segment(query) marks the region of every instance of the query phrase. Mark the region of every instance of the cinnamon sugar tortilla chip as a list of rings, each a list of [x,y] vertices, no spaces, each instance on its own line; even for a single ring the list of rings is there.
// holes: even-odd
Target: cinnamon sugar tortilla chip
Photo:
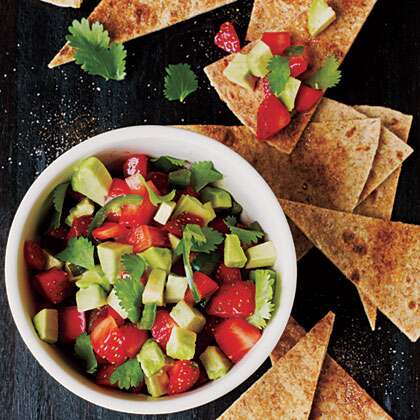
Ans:
[[[330,312],[288,352],[280,359],[226,411],[218,418],[222,420],[240,420],[263,419],[271,420],[286,419],[308,419],[319,376],[326,353],[334,321],[334,314]]]
[[[88,18],[90,22],[101,22],[109,32],[112,41],[122,43],[159,30],[191,18],[222,6],[232,3],[237,0],[139,0],[135,1],[129,0],[101,0]],[[48,65],[52,68],[73,61],[74,57],[74,51],[67,43],[52,60]]]
[[[311,419],[355,419],[390,420],[391,418],[359,385],[338,363],[327,354],[325,358],[322,370],[319,378],[310,416]],[[274,363],[286,354],[306,333],[304,329],[291,317],[280,340],[270,356],[273,363]]]
[[[285,198],[350,211],[354,208],[368,176],[377,147],[380,130],[380,123],[378,119],[320,123],[311,123],[292,154],[288,155],[281,153],[262,142],[257,142],[253,134],[245,127],[232,127],[203,125],[195,126],[178,126],[211,137],[228,146],[250,162],[269,184],[278,198]],[[297,254],[300,258],[313,246],[296,227],[291,224]]]
[[[319,249],[373,302],[410,340],[416,341],[420,335],[420,226],[394,222],[326,209],[285,200],[280,200],[283,210],[312,242]]]

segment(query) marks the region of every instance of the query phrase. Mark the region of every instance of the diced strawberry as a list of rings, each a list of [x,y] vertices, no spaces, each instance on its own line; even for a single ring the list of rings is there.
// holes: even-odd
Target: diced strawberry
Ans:
[[[58,304],[62,302],[66,299],[72,294],[74,285],[69,280],[68,275],[65,271],[55,268],[53,268],[45,272],[40,273],[35,276],[35,286],[40,293],[49,301],[54,304]]]
[[[129,244],[133,245],[133,249],[135,253],[141,252],[151,247],[170,247],[170,241],[169,243],[168,233],[160,228],[146,225],[142,225],[132,229],[127,239]]]
[[[262,36],[262,41],[269,46],[273,55],[281,55],[287,48],[291,46],[291,34],[288,32],[265,32]]]
[[[203,273],[199,272],[195,272],[193,275],[193,281],[195,285],[201,300],[210,297],[219,287],[217,283],[209,277]],[[191,290],[187,289],[185,293],[184,299],[187,303],[191,304],[195,303]]]
[[[209,382],[209,379],[204,369],[200,369],[200,374],[198,379],[196,383],[195,384],[194,388],[197,388],[203,385],[208,382]]]
[[[68,343],[74,343],[77,337],[86,331],[86,320],[84,312],[79,312],[77,306],[71,306],[69,307],[61,308],[59,311],[59,337],[61,342]]]
[[[46,256],[43,251],[41,247],[35,242],[30,240],[26,240],[24,244],[24,257],[26,262],[30,268],[41,271],[44,270],[46,263]]]
[[[64,227],[58,227],[60,228],[50,229],[48,230],[46,234],[48,236],[54,239],[61,241],[65,241],[67,237],[67,229]]]
[[[217,46],[225,51],[230,53],[239,52],[241,48],[239,38],[235,29],[234,25],[230,22],[226,22],[221,25],[219,32],[216,35],[214,41],[216,46]]]
[[[144,343],[148,338],[148,332],[145,330],[141,330],[133,324],[127,324],[120,327],[119,330],[120,334],[124,337],[124,348],[125,352],[129,358],[133,358],[137,355]]]
[[[193,387],[198,380],[200,375],[200,370],[199,366],[195,362],[188,360],[177,360],[169,371],[168,373],[169,377],[168,394],[170,395],[182,393],[187,391]]]
[[[148,172],[148,157],[143,154],[133,154],[124,162],[123,166],[123,170],[125,177],[127,177],[139,173],[144,177],[146,177]]]
[[[223,234],[227,234],[229,233],[229,229],[224,220],[222,217],[217,217],[208,224],[208,226],[214,229]]]
[[[120,179],[116,178],[112,180],[112,183],[108,192],[107,200],[108,198],[108,200],[121,196],[125,195],[130,194],[130,189],[125,181],[125,180]]]
[[[291,120],[291,117],[289,112],[282,102],[274,95],[268,95],[263,100],[258,110],[257,119],[257,131],[256,135],[259,140],[264,140],[268,139],[279,132],[289,124]]]
[[[270,83],[267,77],[265,77],[261,79],[262,87],[264,95],[264,97],[268,96],[273,95],[273,92],[271,88]]]
[[[120,326],[124,324],[124,320],[113,308],[108,305],[101,306],[101,308],[90,311],[88,321],[88,333],[92,332],[99,323],[110,315],[113,318],[117,325]]]
[[[151,332],[152,336],[156,342],[160,345],[163,350],[166,351],[166,346],[171,334],[173,327],[177,325],[170,315],[168,310],[161,309],[157,311],[155,321],[152,327]]]
[[[107,364],[102,366],[101,366],[96,376],[95,380],[96,384],[103,386],[111,387],[114,388],[118,388],[118,384],[111,384],[110,379],[112,375],[116,368],[116,366]]]
[[[113,239],[124,236],[124,235],[128,234],[128,229],[124,226],[118,223],[106,222],[101,226],[93,230],[92,234],[95,239],[103,241],[113,238]]]
[[[168,174],[161,172],[157,171],[153,171],[148,173],[148,175],[147,179],[151,181],[154,184],[161,194],[166,195],[169,191],[169,185]]]
[[[241,271],[239,268],[231,268],[226,266],[222,263],[221,263],[218,268],[216,273],[216,277],[220,282],[225,283],[232,283],[237,282],[242,280]]]
[[[308,86],[302,84],[297,94],[295,108],[297,112],[307,112],[313,108],[319,101],[322,97],[324,93],[322,90],[315,89]]]
[[[255,284],[252,282],[245,282],[239,281],[232,283],[228,283],[222,284],[216,294],[212,298],[207,308],[207,313],[213,315],[224,318],[239,317],[248,317],[255,311]]]
[[[182,237],[184,227],[188,224],[196,224],[200,226],[204,226],[204,222],[202,218],[191,213],[184,212],[179,214],[176,218],[168,222],[164,227],[165,230],[179,238]]]
[[[225,320],[218,325],[215,330],[215,338],[217,343],[220,348],[232,362],[236,363],[243,358],[248,351],[255,345],[261,336],[261,331],[257,328],[250,324],[244,318],[233,318]]]
[[[72,226],[68,232],[67,235],[67,239],[69,240],[74,237],[85,236],[87,236],[89,227],[92,222],[93,218],[92,216],[81,216],[83,217],[75,218],[73,221]]]

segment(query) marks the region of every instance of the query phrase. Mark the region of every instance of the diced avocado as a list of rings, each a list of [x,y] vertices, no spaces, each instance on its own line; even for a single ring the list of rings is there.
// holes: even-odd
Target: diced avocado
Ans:
[[[284,89],[280,94],[278,97],[279,97],[286,107],[290,112],[294,109],[295,104],[295,100],[301,84],[301,81],[292,77],[289,77]]]
[[[227,191],[217,187],[213,187],[207,186],[200,193],[201,199],[205,202],[210,202],[214,209],[227,209],[232,207],[232,200],[231,196]]]
[[[221,257],[218,252],[213,252],[209,254],[200,253],[195,257],[191,264],[194,271],[199,271],[209,276],[211,276],[217,268],[220,262]]]
[[[276,252],[273,244],[270,240],[261,244],[248,248],[246,252],[248,257],[248,262],[245,268],[249,269],[273,266],[276,260]]]
[[[193,331],[196,333],[199,333],[205,325],[206,321],[205,317],[195,308],[189,305],[183,300],[181,300],[171,309],[170,315],[175,322],[182,328]]]
[[[86,271],[77,279],[76,284],[79,288],[86,288],[93,284],[97,284],[101,286],[104,290],[109,291],[111,290],[111,286],[107,278],[106,278],[100,265],[96,265],[94,269]]]
[[[39,312],[33,317],[33,322],[36,330],[41,340],[51,344],[56,343],[58,338],[58,311],[55,309],[44,309]]]
[[[159,207],[159,208],[154,217],[154,221],[162,225],[165,225],[168,221],[174,209],[175,209],[176,203],[171,201],[172,202],[162,202]]]
[[[247,55],[237,53],[233,59],[225,69],[224,68],[223,74],[227,79],[236,84],[250,91],[254,90],[257,78],[253,76],[249,68],[248,59]]]
[[[169,173],[169,177],[168,178],[170,183],[176,186],[176,187],[183,188],[187,187],[191,182],[191,170],[187,169],[183,168],[185,169],[180,169]]]
[[[158,344],[152,339],[148,339],[142,346],[140,351],[137,355],[137,359],[140,363],[145,376],[149,378],[158,372],[164,367],[165,363],[165,355]]]
[[[132,246],[125,244],[114,242],[108,241],[110,242],[105,242],[98,245],[97,248],[98,255],[101,267],[106,277],[112,285],[119,276],[121,271],[121,257],[123,254],[132,253]]]
[[[174,235],[170,233],[168,235],[170,244],[172,249],[175,250],[179,244],[180,240],[179,238]]]
[[[176,326],[172,328],[170,337],[168,342],[166,348],[167,355],[175,359],[185,360],[189,360],[193,359],[195,352],[195,346],[197,335],[195,332]]]
[[[171,269],[172,263],[172,253],[170,249],[157,247],[150,247],[145,251],[139,254],[140,256],[144,258],[147,264],[153,269],[159,269],[163,270],[167,273],[169,273]]]
[[[92,203],[88,198],[84,198],[84,199],[80,201],[77,205],[70,210],[69,214],[65,220],[65,223],[70,226],[72,226],[74,219],[84,216],[90,216],[94,213],[95,209],[94,205]]]
[[[215,380],[220,378],[227,374],[233,364],[229,360],[218,347],[214,346],[208,346],[204,352],[200,355],[200,359],[206,371],[207,375],[210,380]]]
[[[176,303],[180,301],[184,298],[188,285],[187,278],[179,276],[173,274],[169,274],[166,285],[165,292],[165,303]]]
[[[150,273],[145,287],[143,292],[142,299],[142,304],[156,304],[163,307],[164,303],[163,295],[164,291],[166,278],[166,271],[159,269],[153,269]]]
[[[52,268],[56,268],[61,269],[63,266],[63,262],[59,260],[49,253],[48,251],[44,250],[43,251],[43,252],[46,258],[45,270],[48,270]]]
[[[163,369],[157,373],[150,377],[145,376],[145,381],[149,394],[153,397],[160,397],[168,393],[169,377],[166,371]]]
[[[82,312],[95,309],[100,307],[106,305],[107,301],[107,296],[105,291],[97,284],[93,284],[86,288],[79,289],[76,294],[76,301],[79,312]]]
[[[243,250],[238,236],[234,234],[227,234],[226,237],[224,247],[224,263],[227,267],[236,268],[243,268],[247,262],[247,258]]]
[[[121,306],[121,302],[116,293],[115,289],[113,289],[110,293],[107,298],[107,304],[113,309],[124,319],[128,318],[128,314],[126,310]]]
[[[268,73],[268,64],[271,59],[273,55],[269,46],[263,41],[259,40],[255,44],[251,50],[247,55],[248,63],[249,68],[252,74],[257,77],[265,77]]]
[[[211,202],[207,202],[205,203],[204,203],[203,207],[209,212],[211,219],[210,221],[216,218],[216,214]]]
[[[205,207],[198,199],[189,195],[182,195],[178,201],[172,217],[172,218],[176,218],[181,213],[185,212],[193,214],[202,218],[205,224],[207,224],[216,217],[212,208],[212,212],[208,207]]]
[[[86,196],[99,205],[104,206],[106,197],[112,182],[112,178],[106,167],[104,165],[97,157],[91,157],[82,161],[76,169],[72,177],[71,182],[73,190],[78,192]]]
[[[336,14],[332,7],[331,8],[325,0],[312,0],[311,4],[308,11],[308,31],[310,35],[314,37],[318,35],[326,29],[336,18]]]

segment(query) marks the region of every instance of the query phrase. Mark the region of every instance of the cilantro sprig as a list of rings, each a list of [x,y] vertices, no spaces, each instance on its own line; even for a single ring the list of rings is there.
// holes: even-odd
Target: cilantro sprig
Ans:
[[[224,239],[223,235],[219,232],[209,227],[205,226],[200,228],[201,232],[205,239],[204,241],[198,241],[193,238],[191,250],[194,252],[199,252],[208,254],[216,250],[218,245],[222,243]]]
[[[178,100],[182,103],[184,102],[186,97],[197,90],[198,86],[197,77],[188,64],[182,63],[175,65],[171,64],[166,67],[166,75],[164,79],[164,83],[165,87],[164,92],[165,98],[171,101]]]
[[[67,246],[63,251],[56,255],[56,259],[57,258],[62,261],[71,263],[84,268],[90,270],[95,268],[94,256],[94,252],[95,246],[86,238],[81,236],[70,239]]]
[[[51,195],[52,203],[54,212],[52,216],[50,227],[54,230],[60,226],[63,208],[65,198],[66,194],[69,184],[68,182],[56,186]]]
[[[97,75],[102,77],[107,80],[123,80],[126,74],[125,69],[126,65],[125,61],[127,53],[123,45],[118,43],[111,43],[108,31],[104,29],[102,23],[96,22],[91,25],[87,19],[84,18],[80,21],[74,20],[68,29],[70,33],[66,37],[66,39],[75,51],[75,62],[80,65],[83,70],[92,75]]]
[[[335,56],[329,56],[325,61],[323,65],[307,82],[312,88],[318,89],[325,90],[329,88],[334,87],[339,83],[341,79],[342,73],[339,69],[339,62]]]
[[[214,182],[222,179],[223,175],[214,167],[213,162],[209,161],[200,161],[192,164],[191,169],[191,183],[197,193],[207,185]]]
[[[87,333],[82,333],[76,340],[74,347],[74,351],[79,358],[85,361],[86,371],[89,373],[94,373],[97,369],[98,364],[91,344],[90,338]]]
[[[157,169],[162,170],[166,172],[170,172],[186,166],[187,162],[188,161],[169,156],[165,155],[167,156],[161,156],[157,158],[153,158],[149,160],[154,164],[154,165]]]
[[[176,194],[176,191],[174,190],[167,194],[162,196],[156,193],[150,186],[146,181],[146,179],[139,173],[135,175],[138,176],[142,182],[146,189],[149,195],[149,198],[152,204],[156,206],[164,202],[169,202],[173,200]]]
[[[242,243],[247,244],[254,244],[258,242],[258,240],[264,237],[264,233],[260,230],[254,229],[248,229],[240,228],[235,226],[237,221],[234,216],[229,216],[224,219],[225,224],[229,227],[231,233],[237,235]]]
[[[269,62],[268,67],[269,72],[267,77],[269,82],[270,87],[273,92],[276,96],[280,95],[283,91],[290,76],[290,69],[288,59],[281,56],[277,55],[273,56]]]
[[[140,384],[144,377],[140,364],[136,358],[127,361],[122,364],[115,369],[110,378],[110,384],[116,384],[121,389],[129,390],[131,388],[135,388]]]

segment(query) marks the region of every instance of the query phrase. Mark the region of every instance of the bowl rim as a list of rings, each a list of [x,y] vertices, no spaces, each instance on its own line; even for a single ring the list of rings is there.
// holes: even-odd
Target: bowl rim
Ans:
[[[18,331],[29,350],[41,366],[58,382],[74,394],[85,400],[102,407],[116,411],[135,414],[167,414],[194,408],[213,401],[227,394],[246,380],[260,367],[267,358],[283,333],[290,315],[295,296],[297,276],[297,267],[295,249],[289,225],[276,197],[262,176],[241,156],[226,146],[208,137],[184,129],[155,125],[144,125],[121,128],[102,133],[88,139],[71,148],[51,163],[34,181],[24,196],[17,210],[9,232],[5,256],[5,277],[6,291],[10,309]],[[141,149],[141,140],[156,138],[156,141],[177,141],[182,155],[182,146],[196,148],[197,142],[228,159],[257,180],[260,193],[269,198],[268,211],[275,212],[277,223],[282,229],[283,250],[287,255],[282,255],[286,264],[286,279],[283,275],[281,294],[282,303],[258,342],[250,352],[224,377],[189,392],[161,399],[142,399],[135,395],[106,389],[95,385],[93,381],[83,376],[72,367],[62,366],[42,341],[37,337],[31,322],[22,310],[22,294],[17,280],[18,276],[17,266],[23,235],[24,226],[29,217],[32,206],[37,202],[41,192],[45,191],[53,178],[64,172],[63,168],[74,164],[84,157],[95,155],[134,139],[140,143],[135,147]],[[210,160],[216,160],[215,164],[217,168],[217,156]],[[287,288],[283,286],[287,280]]]

